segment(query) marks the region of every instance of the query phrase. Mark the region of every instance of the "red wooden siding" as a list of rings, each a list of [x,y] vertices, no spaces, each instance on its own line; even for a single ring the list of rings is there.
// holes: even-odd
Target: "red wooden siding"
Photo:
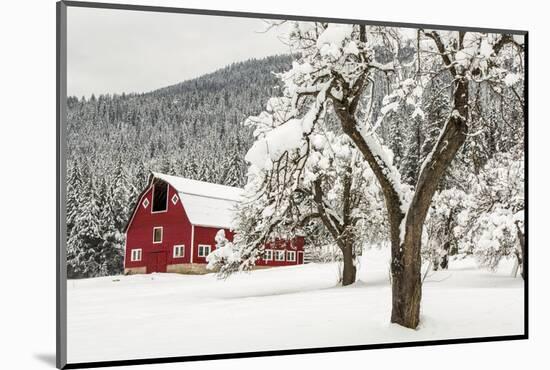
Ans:
[[[274,243],[270,243],[266,245],[265,249],[272,250],[272,259],[267,261],[263,259],[256,261],[256,265],[261,266],[288,266],[292,265],[303,264],[304,238],[302,237],[297,237],[291,241],[278,241]],[[281,250],[285,251],[284,261],[275,261],[275,254],[277,250]],[[287,251],[295,251],[295,261],[287,261]]]
[[[164,252],[166,264],[190,263],[190,257],[191,235],[192,227],[179,198],[175,205],[171,199],[176,192],[174,188],[168,185],[168,206],[166,212],[151,213],[152,201],[152,186],[140,199],[132,219],[128,227],[127,232],[125,258],[125,267],[129,268],[147,266],[154,264],[152,259],[159,259],[158,255],[153,256],[152,253],[160,252]],[[163,233],[162,242],[158,244],[153,244],[153,228],[158,226],[163,227]],[[176,245],[185,245],[184,258],[173,258],[173,247]],[[142,257],[141,261],[131,261],[131,249],[142,249]],[[144,198],[148,200],[149,204],[147,208],[143,207]]]
[[[211,245],[211,251],[214,251],[216,248],[216,244],[215,237],[220,228],[216,228],[201,226],[195,226],[194,235],[193,263],[207,263],[205,257],[199,257],[199,244],[207,245]],[[229,241],[233,241],[233,232],[227,229],[224,229],[226,237]]]

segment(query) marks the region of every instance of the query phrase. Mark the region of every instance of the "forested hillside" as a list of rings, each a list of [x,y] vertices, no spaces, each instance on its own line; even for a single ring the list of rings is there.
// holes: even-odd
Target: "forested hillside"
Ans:
[[[253,141],[251,128],[243,125],[245,117],[259,113],[265,106],[265,101],[271,96],[278,95],[279,83],[273,72],[280,72],[290,67],[292,56],[274,56],[259,60],[255,59],[233,64],[207,75],[147,93],[92,96],[88,99],[68,97],[68,201],[67,205],[68,239],[68,277],[98,276],[119,273],[122,269],[123,229],[137,195],[143,190],[150,170],[233,186],[243,186],[246,181],[244,156]]]

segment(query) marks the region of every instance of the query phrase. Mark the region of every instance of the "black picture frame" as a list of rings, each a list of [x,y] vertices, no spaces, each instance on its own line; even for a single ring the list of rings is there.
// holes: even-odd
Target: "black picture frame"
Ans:
[[[525,30],[502,29],[394,22],[309,16],[242,12],[182,8],[93,2],[59,1],[56,5],[56,34],[57,38],[56,63],[56,120],[57,124],[56,161],[56,303],[56,366],[60,369],[68,369],[182,362],[289,355],[396,348],[503,341],[524,340],[529,338],[529,199],[528,176],[529,160],[528,156],[529,150],[528,122],[529,110],[528,88],[529,72],[529,32]],[[186,356],[73,363],[67,363],[67,290],[65,206],[66,202],[66,167],[67,67],[67,9],[71,7],[188,14],[280,20],[323,21],[323,22],[425,28],[444,30],[505,33],[524,36],[525,68],[524,92],[525,100],[524,130],[525,138],[524,148],[525,152],[525,231],[524,279],[524,333],[520,335],[512,335],[406,342],[294,349]]]

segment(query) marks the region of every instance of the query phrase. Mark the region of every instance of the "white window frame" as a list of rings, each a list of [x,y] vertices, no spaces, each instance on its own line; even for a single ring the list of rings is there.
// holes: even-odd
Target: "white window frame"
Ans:
[[[264,252],[264,260],[267,261],[272,261],[273,259],[273,250],[269,249],[265,249]]]
[[[142,260],[142,250],[141,248],[137,248],[135,249],[131,249],[131,259],[130,257],[131,262],[138,262]],[[134,255],[135,252],[138,256],[139,254],[139,258],[135,258]]]
[[[162,244],[163,240],[163,227],[161,226],[156,226],[154,227],[153,228],[153,244]],[[161,236],[160,241],[155,241],[155,230],[156,230],[159,229],[161,230]]]
[[[145,197],[142,202],[142,205],[144,209],[147,209],[149,207],[150,203],[147,197]]]
[[[185,256],[185,245],[174,245],[173,248],[173,258],[184,258]],[[181,250],[181,255],[177,255],[176,251],[178,250]]]
[[[285,261],[285,250],[275,250],[275,261],[280,262]],[[282,258],[279,258],[279,256],[282,256]]]
[[[296,262],[296,252],[294,251],[286,251],[286,260],[290,262]],[[292,256],[292,258],[289,257]]]
[[[208,256],[211,252],[212,251],[211,247],[213,246],[206,244],[198,244],[198,257],[204,257]],[[203,251],[206,249],[204,248],[208,248],[208,253],[204,254],[203,252],[201,255],[201,250]],[[202,246],[202,250],[201,248]]]
[[[151,200],[151,214],[165,213],[168,212],[169,203],[170,195],[170,187],[168,183],[166,183],[167,191],[166,189],[167,194],[166,195],[166,205],[164,210],[158,211],[153,211],[154,207],[155,189],[155,188],[157,184],[156,183],[152,185]]]

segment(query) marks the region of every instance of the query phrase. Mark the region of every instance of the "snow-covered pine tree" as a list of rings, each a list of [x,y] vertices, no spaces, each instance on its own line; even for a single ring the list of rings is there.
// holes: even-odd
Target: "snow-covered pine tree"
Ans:
[[[97,199],[94,197],[93,184],[89,182],[83,186],[83,191],[79,211],[74,220],[74,225],[68,240],[67,257],[67,273],[69,278],[75,278],[97,276],[101,268],[98,257],[103,240],[101,235],[99,218],[100,214],[100,210],[97,203]]]
[[[113,206],[116,202],[113,198],[113,193],[107,184],[105,178],[100,178],[96,193],[96,197],[98,201],[98,207],[100,211],[99,220],[99,229],[102,242],[98,247],[96,251],[97,255],[97,260],[100,267],[97,273],[99,276],[114,275],[122,273],[123,269],[123,259],[124,237],[122,233],[122,229],[117,228],[116,214]]]
[[[423,121],[422,130],[424,138],[420,150],[420,158],[419,162],[422,163],[432,150],[436,143],[442,129],[449,114],[450,103],[452,98],[450,90],[450,81],[444,81],[442,77],[432,79],[429,87],[425,91],[425,95],[423,109],[425,113],[425,118]]]
[[[422,126],[420,117],[411,118],[412,123],[405,141],[405,146],[404,155],[399,166],[403,182],[407,184],[415,184],[417,181],[417,177],[420,166],[422,162],[421,159],[421,148],[423,139],[421,129]]]
[[[217,183],[223,184],[229,186],[234,186],[239,187],[244,185],[246,163],[245,163],[240,141],[236,138],[234,145],[230,150],[226,158],[222,162],[220,167],[221,171],[220,176],[217,180]]]
[[[115,168],[110,190],[111,207],[114,227],[120,232],[122,232],[130,216],[132,198],[134,194],[132,187],[123,163],[121,158],[119,159],[116,168]]]
[[[102,238],[102,243],[100,244],[99,255],[99,269],[95,276],[108,276],[122,274],[124,270],[123,266],[124,250],[124,235],[112,226],[110,229],[104,231]]]
[[[79,165],[78,161],[74,161],[68,169],[67,186],[67,201],[66,206],[67,228],[67,237],[69,237],[73,228],[75,223],[75,219],[80,211],[82,186],[82,176],[80,172]]]
[[[108,230],[114,227],[114,219],[113,214],[111,192],[104,177],[98,179],[96,184],[94,184],[92,196],[94,197],[97,205],[98,211],[98,216],[97,214],[100,235],[102,235],[106,229]]]

